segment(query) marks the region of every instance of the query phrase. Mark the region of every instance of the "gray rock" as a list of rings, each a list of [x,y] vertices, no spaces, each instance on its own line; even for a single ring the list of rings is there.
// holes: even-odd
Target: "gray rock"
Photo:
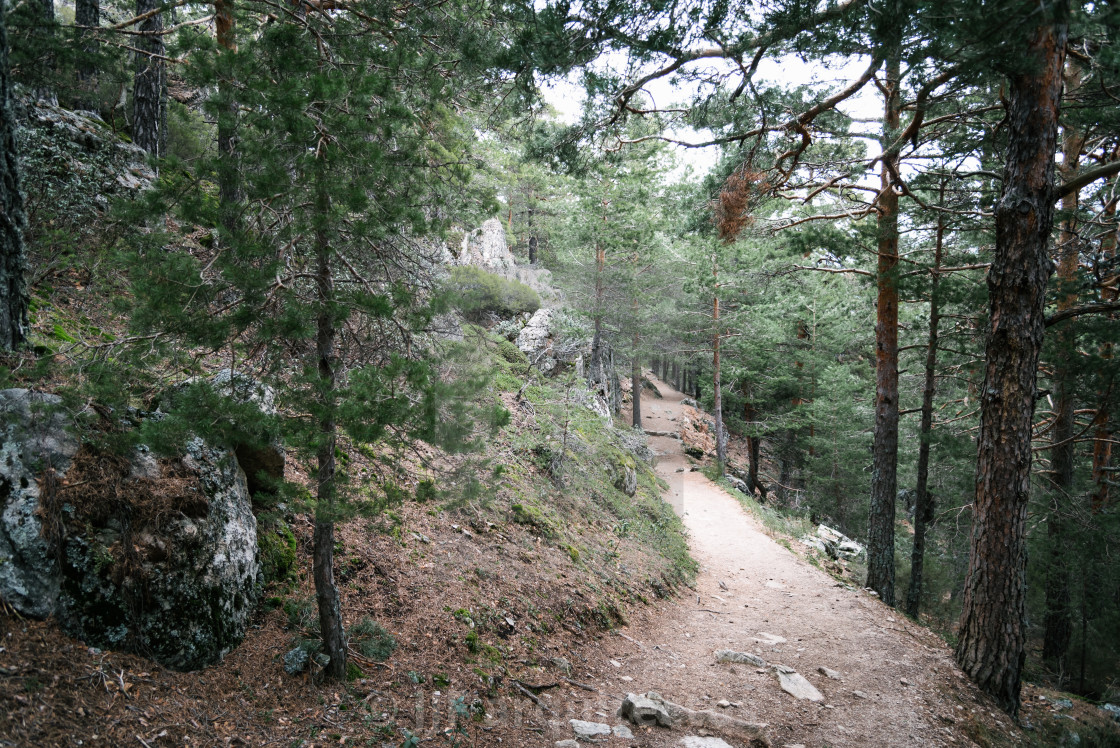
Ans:
[[[283,666],[286,673],[295,676],[301,674],[308,668],[310,662],[310,658],[307,652],[300,647],[296,647],[286,653],[283,659]]]
[[[818,672],[823,675],[830,679],[837,680],[841,680],[841,674],[837,671],[822,666],[818,668]]]
[[[683,748],[734,748],[722,739],[717,737],[684,736],[678,744]]]
[[[573,671],[571,663],[567,658],[560,656],[551,659],[551,663],[567,676],[570,677]]]
[[[801,543],[814,549],[831,556],[833,554],[828,554],[828,546],[826,546],[825,542],[819,538],[811,535],[805,535],[800,538]]]
[[[589,738],[605,735],[609,736],[611,733],[611,726],[603,723],[590,722],[576,719],[570,719],[569,723],[573,731],[578,737]]]
[[[1100,709],[1106,712],[1114,720],[1120,722],[1120,706],[1109,703],[1107,703],[1100,706]]]
[[[0,390],[0,501],[0,597],[23,615],[44,619],[55,611],[59,588],[58,566],[55,554],[42,535],[39,507],[40,489],[39,478],[48,470],[59,476],[66,474],[79,443],[68,431],[69,418],[61,408],[61,399],[56,396],[19,389]]]
[[[112,519],[91,534],[73,535],[66,540],[57,615],[63,630],[95,646],[138,652],[170,668],[189,672],[218,662],[242,640],[257,600],[260,574],[255,518],[252,512],[245,476],[231,453],[194,439],[188,445],[181,465],[198,480],[199,499],[185,503],[177,518],[129,537]],[[139,549],[137,562],[128,575],[122,577],[108,550],[118,543],[128,541]]]
[[[750,653],[739,652],[731,650],[717,650],[715,654],[717,662],[725,663],[748,664],[763,667],[767,664],[762,658]]]
[[[746,482],[733,475],[726,475],[725,477],[734,489],[746,495],[750,495]]]
[[[695,399],[686,397],[681,400],[681,405],[699,409],[699,405]]]
[[[555,748],[581,748],[579,743],[575,740],[571,739],[564,739],[566,740],[557,741],[555,744]]]
[[[623,701],[618,713],[619,716],[639,726],[658,725],[664,727],[672,727],[673,721],[669,711],[666,705],[659,695],[654,692],[650,692],[642,695],[628,694]]]
[[[852,692],[855,697],[862,699],[867,699],[868,695],[860,690],[855,690]]]
[[[616,725],[612,727],[612,734],[616,737],[624,739],[634,739],[634,736],[630,728],[624,725]]]
[[[53,614],[66,632],[99,648],[137,652],[173,669],[192,670],[216,663],[242,639],[257,599],[259,571],[256,526],[243,473],[230,451],[210,447],[196,439],[189,443],[174,483],[162,484],[160,465],[142,449],[122,466],[119,486],[145,502],[168,502],[145,524],[132,524],[138,516],[109,510],[89,516],[72,516],[80,509],[67,504],[42,506],[40,491],[50,481],[64,487],[79,445],[68,431],[70,420],[57,397],[18,390],[0,391],[0,541],[0,596],[23,614],[40,617]],[[46,511],[64,531],[57,542],[43,537],[40,519]],[[126,557],[116,551],[122,547],[132,549]]]
[[[824,697],[810,682],[797,672],[785,672],[775,669],[781,688],[798,699],[816,702],[824,702]]]

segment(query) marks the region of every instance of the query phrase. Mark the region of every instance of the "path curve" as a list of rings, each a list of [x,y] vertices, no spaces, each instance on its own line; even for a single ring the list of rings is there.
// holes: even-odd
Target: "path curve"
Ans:
[[[773,746],[973,746],[965,733],[969,714],[978,708],[974,690],[955,665],[950,650],[939,638],[857,588],[849,588],[773,540],[731,495],[690,467],[695,463],[683,455],[681,441],[668,437],[650,437],[650,445],[658,456],[657,473],[670,485],[665,497],[681,515],[688,529],[693,556],[701,565],[694,592],[686,589],[678,600],[658,606],[655,616],[639,616],[606,643],[606,654],[620,666],[611,668],[614,693],[657,691],[669,700],[694,709],[718,709],[720,699],[739,704],[725,709],[730,716],[767,724]],[[722,648],[757,654],[769,663],[790,666],[810,681],[825,697],[822,703],[799,700],[781,690],[774,672],[766,668],[716,663],[713,653]],[[683,394],[654,379],[664,398],[642,397],[643,425],[647,431],[677,431]],[[637,731],[640,746],[678,746],[685,732]],[[821,666],[840,673],[838,681],[817,672]],[[986,715],[1001,724],[1011,729],[1006,716]],[[603,700],[602,710],[618,707]]]

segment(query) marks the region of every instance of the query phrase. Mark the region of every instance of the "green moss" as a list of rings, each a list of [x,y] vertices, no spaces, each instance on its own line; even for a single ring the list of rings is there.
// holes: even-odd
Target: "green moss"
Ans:
[[[557,537],[558,532],[554,524],[543,514],[539,508],[530,504],[515,503],[511,507],[514,522],[528,527],[532,533],[547,538]]]
[[[289,527],[282,520],[277,522],[271,527],[258,532],[258,545],[264,582],[266,586],[271,585],[286,589],[296,580],[296,558],[297,544],[295,536]]]

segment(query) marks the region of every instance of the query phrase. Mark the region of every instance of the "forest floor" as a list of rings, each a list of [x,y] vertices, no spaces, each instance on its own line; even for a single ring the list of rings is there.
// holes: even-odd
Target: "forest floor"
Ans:
[[[626,694],[653,691],[689,709],[767,726],[762,731],[771,746],[973,746],[1120,745],[1120,732],[1093,704],[1028,685],[1024,689],[1024,727],[1016,726],[961,674],[943,640],[871,597],[849,578],[834,577],[794,551],[797,541],[771,537],[735,497],[705,477],[674,437],[650,437],[669,501],[689,528],[691,553],[702,566],[694,584],[665,599],[627,603],[609,631],[585,616],[602,605],[590,592],[609,570],[574,563],[565,548],[526,533],[517,523],[466,532],[457,516],[410,504],[401,508],[399,536],[372,531],[366,519],[341,528],[347,556],[340,564],[347,610],[362,611],[390,627],[400,645],[387,664],[363,663],[363,676],[346,684],[329,685],[283,674],[279,660],[294,636],[284,610],[262,608],[243,644],[216,666],[194,673],[173,673],[135,655],[96,650],[63,635],[53,621],[28,621],[6,612],[0,621],[0,746],[283,746],[313,748],[341,745],[551,748],[575,737],[570,718],[622,727],[617,711]],[[586,743],[647,748],[749,746],[740,734],[708,721],[703,725],[631,728],[634,737],[594,738]],[[721,648],[744,652],[796,670],[824,695],[819,704],[783,692],[772,668],[715,662]],[[678,431],[684,417],[698,419],[676,391],[657,381],[664,398],[642,398],[647,431]],[[627,545],[617,566],[624,579],[642,578],[641,559]],[[479,620],[514,621],[517,631],[468,628],[461,619],[466,608]],[[304,548],[310,535],[303,518],[293,527]],[[602,527],[588,525],[578,531],[602,536]],[[471,630],[483,632],[471,653]],[[818,672],[821,667],[836,671],[837,680]],[[538,616],[518,600],[536,602]],[[297,594],[311,594],[306,577]],[[571,510],[588,513],[590,503]]]

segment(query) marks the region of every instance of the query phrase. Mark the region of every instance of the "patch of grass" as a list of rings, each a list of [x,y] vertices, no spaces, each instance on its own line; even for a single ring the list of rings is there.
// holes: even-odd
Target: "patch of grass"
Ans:
[[[378,623],[366,617],[352,627],[349,633],[350,641],[361,655],[376,662],[382,662],[387,661],[397,647],[397,643],[394,637]]]

